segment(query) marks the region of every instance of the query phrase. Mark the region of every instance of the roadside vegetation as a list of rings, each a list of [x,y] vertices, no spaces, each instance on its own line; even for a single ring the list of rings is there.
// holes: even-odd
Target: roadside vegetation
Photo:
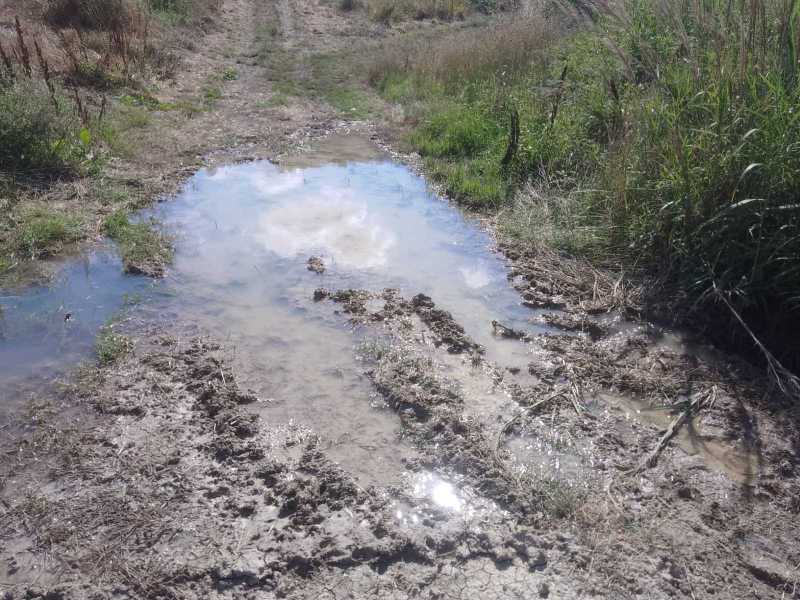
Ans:
[[[174,47],[187,44],[185,31],[209,26],[220,0],[48,0],[36,8],[20,2],[13,28],[0,36],[0,254],[0,277],[9,278],[28,261],[58,253],[65,245],[98,235],[105,216],[111,210],[117,216],[138,207],[140,201],[104,176],[110,159],[133,157],[138,150],[135,132],[150,126],[152,111],[177,111],[189,117],[211,105],[218,94],[214,89],[196,102],[161,103],[149,91],[155,83],[173,78],[181,64]],[[157,252],[145,262],[159,265],[167,256],[153,232],[147,244],[136,243],[135,260],[142,262],[141,252],[149,248]],[[120,242],[123,255],[132,256],[129,234]],[[109,204],[108,190],[113,188],[115,201]],[[140,225],[129,229],[142,234]]]
[[[114,322],[110,322],[102,328],[97,337],[95,343],[95,351],[97,356],[98,362],[101,366],[108,366],[116,363],[133,351],[133,342],[129,336],[114,332]]]
[[[787,366],[798,369],[800,353],[794,332],[800,327],[800,203],[800,128],[797,48],[800,43],[800,4],[793,1],[617,0],[611,3],[542,3],[525,18],[517,16],[488,27],[430,41],[389,45],[372,65],[369,79],[385,98],[403,106],[413,130],[407,141],[424,157],[429,172],[454,198],[473,207],[499,213],[505,233],[533,244],[542,244],[649,277],[671,311],[680,306],[684,318],[709,325],[712,335],[743,348],[755,348],[754,335]]]
[[[445,20],[462,19],[471,13],[489,13],[514,8],[520,3],[514,0],[361,0],[339,0],[339,6],[342,10],[349,11],[361,8],[366,10],[372,20],[389,25],[395,22],[407,20],[440,19]]]
[[[157,223],[152,221],[132,222],[125,210],[117,210],[106,218],[104,225],[104,233],[117,243],[126,273],[143,274],[156,277],[163,275],[165,266],[171,262],[172,256],[172,246],[169,237],[159,230]]]

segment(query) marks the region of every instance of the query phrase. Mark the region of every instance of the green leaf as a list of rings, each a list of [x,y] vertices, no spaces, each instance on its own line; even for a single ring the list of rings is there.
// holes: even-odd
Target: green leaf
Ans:
[[[91,135],[90,131],[86,128],[81,128],[79,135],[80,140],[84,146],[88,147],[91,143]]]

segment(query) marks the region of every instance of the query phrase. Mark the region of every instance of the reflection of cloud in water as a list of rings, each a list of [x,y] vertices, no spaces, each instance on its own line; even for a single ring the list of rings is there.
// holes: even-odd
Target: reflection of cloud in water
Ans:
[[[261,217],[257,231],[257,238],[266,248],[284,257],[291,257],[306,252],[320,252],[333,258],[336,264],[352,268],[371,268],[385,265],[388,251],[395,243],[394,236],[371,219],[365,202],[357,202],[338,190],[325,189],[318,195],[287,201],[272,208]]]
[[[280,195],[302,186],[304,182],[302,171],[298,170],[286,172],[280,172],[273,166],[266,167],[243,175],[237,165],[210,168],[206,172],[206,177],[210,180],[216,182],[234,181],[243,177],[247,183],[266,196]]]
[[[485,287],[491,282],[490,276],[485,267],[481,266],[475,267],[461,267],[459,270],[462,275],[467,286],[473,289],[477,289]]]
[[[260,172],[249,178],[249,182],[253,185],[262,193],[268,195],[273,195],[282,194],[302,186],[304,181],[303,173],[299,170],[283,173],[269,172]]]

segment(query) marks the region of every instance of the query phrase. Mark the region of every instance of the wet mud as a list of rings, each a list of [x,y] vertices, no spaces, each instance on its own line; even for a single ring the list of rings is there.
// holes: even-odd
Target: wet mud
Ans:
[[[362,353],[366,375],[400,420],[405,441],[417,450],[405,459],[404,485],[364,486],[329,457],[323,438],[305,426],[272,424],[256,410],[264,400],[239,387],[222,346],[206,338],[185,339],[153,326],[137,342],[135,354],[114,365],[84,370],[59,400],[74,407],[70,424],[53,412],[41,417],[36,432],[3,449],[15,459],[3,462],[0,531],[5,598],[309,598],[314,597],[461,598],[478,593],[491,598],[692,598],[791,597],[794,593],[799,483],[791,446],[793,428],[761,406],[744,404],[748,382],[733,384],[711,366],[694,366],[697,382],[719,381],[716,405],[691,424],[721,447],[747,436],[746,449],[758,458],[744,481],[708,462],[706,454],[670,444],[652,470],[634,472],[642,454],[658,440],[658,427],[630,415],[608,397],[590,394],[590,381],[621,393],[633,388],[645,396],[665,390],[686,393],[686,382],[668,382],[693,359],[650,348],[636,336],[602,345],[607,354],[586,356],[589,338],[549,336],[542,351],[583,367],[579,393],[551,370],[540,369],[537,384],[489,363],[462,332],[458,345],[451,342],[458,325],[427,296],[402,297],[396,290],[331,292],[324,300],[342,308],[342,317],[381,333]],[[508,392],[508,410],[469,412],[474,398],[468,380],[488,381]],[[462,365],[459,377],[451,378],[447,365]],[[613,374],[615,361],[626,374]],[[654,362],[663,371],[650,375]]]
[[[612,275],[528,250],[501,245],[505,258],[490,251],[492,236],[427,190],[423,181],[356,144],[346,150],[365,162],[321,166],[305,155],[295,168],[256,162],[201,172],[182,196],[158,209],[163,220],[176,229],[176,258],[167,280],[130,292],[144,295],[113,328],[130,342],[124,355],[79,369],[54,390],[21,397],[4,425],[0,466],[0,591],[8,598],[114,599],[135,598],[552,598],[721,599],[798,597],[800,554],[800,436],[797,405],[780,397],[752,367],[686,336],[639,320],[638,293]],[[95,279],[90,259],[85,283],[66,295],[67,284],[5,301],[14,327],[0,349],[12,357],[14,344],[35,356],[42,332],[80,326],[84,336],[65,329],[62,348],[76,347],[60,368],[90,354],[91,334],[123,304],[130,282],[113,262],[114,277]],[[20,327],[27,305],[45,324]]]

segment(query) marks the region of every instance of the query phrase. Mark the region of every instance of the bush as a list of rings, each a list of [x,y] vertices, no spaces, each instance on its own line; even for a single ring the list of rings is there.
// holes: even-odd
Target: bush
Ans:
[[[22,171],[43,169],[52,170],[76,170],[88,160],[87,132],[83,131],[68,102],[55,95],[51,97],[47,89],[42,85],[32,82],[20,82],[0,86],[0,162],[5,170]]]

